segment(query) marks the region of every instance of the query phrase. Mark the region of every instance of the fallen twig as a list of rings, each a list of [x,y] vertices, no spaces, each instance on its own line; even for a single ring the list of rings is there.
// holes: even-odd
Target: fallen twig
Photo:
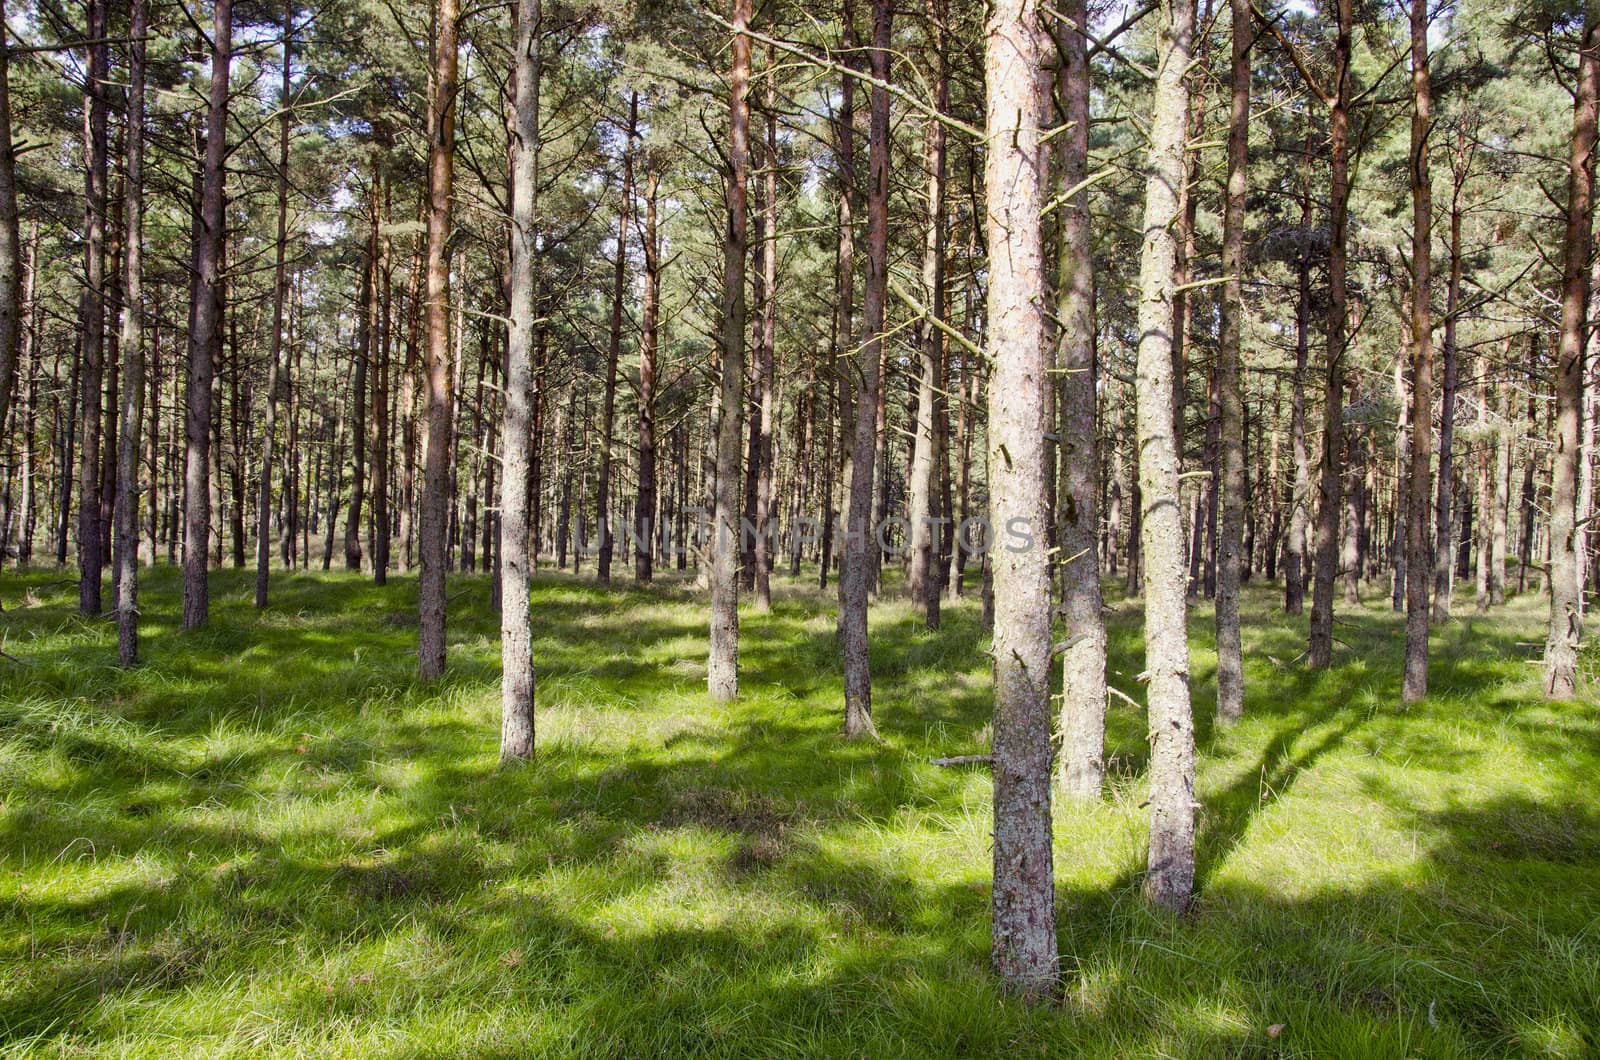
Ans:
[[[931,763],[936,766],[947,767],[981,764],[992,764],[994,757],[990,754],[977,754],[973,755],[962,755],[931,759]]]

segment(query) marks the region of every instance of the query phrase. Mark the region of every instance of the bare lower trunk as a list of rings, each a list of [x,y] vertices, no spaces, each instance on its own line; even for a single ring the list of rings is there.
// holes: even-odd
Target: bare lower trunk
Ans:
[[[276,191],[277,223],[273,285],[273,323],[269,337],[267,389],[262,434],[261,462],[258,492],[255,606],[263,609],[268,603],[271,547],[271,484],[273,471],[276,421],[283,359],[283,334],[285,325],[288,188],[288,162],[291,110],[290,104],[292,63],[293,8],[286,4],[284,17]]]
[[[1173,419],[1175,378],[1173,368],[1177,251],[1174,234],[1181,209],[1178,190],[1186,177],[1187,72],[1193,37],[1193,8],[1184,0],[1166,0],[1155,82],[1141,254],[1137,371],[1137,423],[1145,580],[1145,637],[1151,755],[1149,768],[1151,824],[1145,892],[1149,902],[1174,912],[1188,907],[1195,876],[1194,738],[1190,705],[1183,534],[1179,511],[1179,462]]]
[[[1576,693],[1578,644],[1582,632],[1577,550],[1576,495],[1580,449],[1579,431],[1583,400],[1583,346],[1588,290],[1597,115],[1597,98],[1600,94],[1600,16],[1594,5],[1586,5],[1576,90],[1569,165],[1563,264],[1562,311],[1555,384],[1556,407],[1548,541],[1550,553],[1550,620],[1544,658],[1544,689],[1550,698],[1570,698]]]
[[[1343,421],[1343,394],[1347,340],[1347,242],[1349,190],[1349,108],[1352,91],[1351,58],[1354,19],[1353,0],[1337,0],[1334,74],[1335,84],[1330,107],[1330,191],[1331,213],[1328,271],[1326,380],[1323,441],[1315,535],[1313,593],[1307,658],[1309,668],[1320,669],[1330,665],[1333,642],[1333,587],[1340,571],[1339,520],[1344,497],[1340,475],[1346,448]]]
[[[1221,472],[1215,620],[1218,659],[1217,680],[1217,718],[1223,722],[1236,720],[1243,715],[1244,681],[1239,606],[1242,533],[1246,498],[1244,416],[1240,353],[1243,312],[1244,231],[1248,177],[1248,139],[1251,71],[1250,56],[1253,16],[1249,0],[1230,0],[1232,28],[1229,170],[1224,216],[1223,257],[1222,330],[1217,369],[1220,418]]]
[[[529,486],[533,459],[532,411],[534,395],[533,353],[537,318],[535,267],[537,251],[536,196],[539,154],[539,42],[540,0],[520,0],[515,10],[512,127],[509,325],[502,433],[503,464],[499,500],[501,519],[501,583],[502,719],[500,753],[502,761],[525,760],[533,756],[535,743],[535,676],[533,667],[529,584],[530,566]]]
[[[711,597],[708,689],[713,699],[730,701],[738,695],[738,640],[739,479],[744,405],[747,226],[747,190],[749,170],[749,87],[752,49],[747,31],[751,15],[751,0],[734,0],[730,109],[730,171],[727,186],[727,226],[724,243],[724,271],[718,344],[720,367],[720,413],[716,426],[710,578]]]
[[[988,312],[992,373],[989,402],[990,515],[995,526],[1011,533],[1021,527],[1029,542],[991,550],[994,588],[994,808],[992,962],[1004,985],[1028,998],[1040,998],[1055,989],[1059,972],[1051,839],[1050,716],[1051,674],[1048,559],[1042,542],[1045,521],[1044,396],[1045,293],[1041,223],[1044,157],[1039,144],[1044,99],[1039,74],[1046,42],[1033,0],[999,0],[990,7],[986,28],[987,138],[990,145],[985,162],[989,258]]]
[[[859,381],[855,394],[845,547],[840,583],[839,638],[844,674],[845,711],[844,732],[851,737],[876,735],[871,712],[871,690],[868,651],[868,600],[878,558],[873,511],[879,416],[885,298],[887,294],[889,166],[889,95],[886,88],[876,84],[870,93],[867,266],[863,303],[863,333],[867,337],[857,354],[854,374]],[[873,29],[870,56],[872,77],[887,84],[890,64],[891,10],[888,0],[872,0]]]
[[[226,137],[232,26],[231,0],[215,0],[209,97],[196,261],[196,292],[187,399],[185,476],[184,629],[193,631],[208,622],[209,606],[207,578],[211,535],[211,443],[212,395],[217,353],[220,349],[223,306],[221,263],[225,218]]]
[[[115,536],[114,544],[119,660],[124,667],[136,664],[138,656],[139,613],[138,609],[139,467],[145,386],[141,270],[142,266],[143,146],[145,107],[145,53],[146,9],[144,0],[130,0],[130,58],[126,121],[126,175],[123,217],[126,234],[122,281],[123,313],[120,347],[122,359],[121,408],[114,510]]]
[[[908,482],[910,538],[906,591],[914,606],[923,611],[927,627],[936,630],[940,623],[939,527],[935,523],[935,467],[943,458],[940,449],[941,432],[936,419],[941,411],[936,395],[939,388],[945,335],[938,325],[945,321],[944,264],[945,241],[944,214],[946,147],[945,127],[931,116],[924,121],[924,161],[927,172],[928,204],[922,263],[923,292],[931,319],[923,322],[919,353],[914,452]],[[943,0],[931,0],[930,11],[931,52],[935,65],[934,108],[942,113],[948,106],[948,80]]]
[[[659,318],[661,270],[657,226],[657,201],[660,177],[655,160],[647,157],[645,181],[645,217],[642,237],[645,271],[645,286],[641,317],[638,403],[638,492],[635,512],[636,544],[634,560],[636,580],[643,585],[651,582],[653,575],[653,557],[651,547],[652,517],[657,501],[656,379],[659,336]]]
[[[445,579],[448,563],[448,544],[453,405],[450,365],[449,303],[450,293],[449,247],[458,56],[457,33],[460,0],[442,0],[438,3],[434,66],[429,103],[429,128],[425,335],[425,376],[426,396],[424,478],[419,524],[419,675],[424,682],[442,676],[446,663],[446,610]]]
[[[97,616],[101,609],[102,540],[101,507],[102,384],[104,368],[107,183],[107,106],[105,96],[108,67],[107,43],[109,18],[106,0],[90,0],[88,7],[88,62],[85,105],[85,285],[80,297],[81,365],[78,378],[80,389],[77,547],[79,567],[79,612],[87,617]]]
[[[1431,87],[1428,69],[1426,0],[1412,0],[1410,17],[1413,106],[1411,129],[1411,174],[1413,210],[1412,277],[1412,443],[1410,457],[1409,508],[1407,512],[1407,621],[1402,701],[1408,703],[1421,699],[1427,692],[1431,606],[1429,596],[1434,573],[1432,521],[1434,501],[1431,485],[1433,370],[1431,299],[1431,240],[1432,208],[1431,181],[1427,141],[1431,122]],[[1440,491],[1448,499],[1449,483],[1441,476]]]
[[[1059,469],[1057,533],[1063,571],[1060,609],[1066,624],[1067,646],[1063,655],[1063,698],[1058,776],[1063,795],[1098,800],[1103,785],[1106,690],[1106,639],[1098,560],[1100,463],[1096,424],[1093,244],[1086,188],[1064,205],[1061,221],[1056,301],[1059,336],[1055,367],[1060,374]],[[1062,121],[1070,126],[1058,148],[1059,182],[1067,189],[1079,186],[1088,176],[1089,129],[1088,8],[1086,0],[1069,0],[1055,41],[1061,58],[1056,77]]]

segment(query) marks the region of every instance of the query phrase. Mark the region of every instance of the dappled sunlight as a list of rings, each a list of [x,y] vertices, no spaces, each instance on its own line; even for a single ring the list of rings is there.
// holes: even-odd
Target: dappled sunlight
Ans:
[[[1600,728],[1590,707],[1530,699],[1516,646],[1537,623],[1533,611],[1438,630],[1436,695],[1401,713],[1391,619],[1373,607],[1341,621],[1339,636],[1365,649],[1317,675],[1291,662],[1304,630],[1268,612],[1267,590],[1246,592],[1247,714],[1238,725],[1213,729],[1205,677],[1194,676],[1200,735],[1199,902],[1185,922],[1150,914],[1139,897],[1145,842],[1143,713],[1114,698],[1107,722],[1113,776],[1104,802],[1057,804],[1055,849],[1061,943],[1067,974],[1061,1006],[1032,1010],[997,997],[987,972],[991,807],[987,769],[934,767],[929,758],[988,750],[988,659],[975,602],[946,609],[944,629],[930,635],[900,602],[873,615],[875,704],[883,744],[843,740],[830,596],[781,582],[773,613],[744,622],[744,698],[715,705],[703,693],[704,625],[698,603],[684,591],[599,590],[562,575],[535,581],[539,756],[529,766],[499,767],[497,661],[485,579],[465,580],[451,676],[432,689],[413,681],[412,630],[385,620],[414,589],[402,578],[382,594],[346,577],[286,579],[275,608],[257,616],[219,572],[224,601],[206,635],[154,634],[141,667],[123,672],[107,664],[111,632],[67,617],[67,589],[29,575],[35,604],[5,613],[12,663],[0,676],[0,944],[5,1040],[28,1047],[109,1048],[175,1033],[222,1052],[390,1053],[425,1037],[447,1051],[568,1051],[577,1037],[599,1052],[738,1051],[740,1043],[841,1054],[865,1039],[900,1052],[1233,1053],[1277,1045],[1310,1054],[1359,1038],[1377,1055],[1543,1049],[1558,1055],[1591,1052],[1600,963],[1586,943],[1599,903],[1600,811],[1590,782],[1600,765]],[[1120,600],[1109,625],[1112,683],[1142,700],[1138,609]],[[175,599],[176,581],[159,569],[146,582],[157,611]]]

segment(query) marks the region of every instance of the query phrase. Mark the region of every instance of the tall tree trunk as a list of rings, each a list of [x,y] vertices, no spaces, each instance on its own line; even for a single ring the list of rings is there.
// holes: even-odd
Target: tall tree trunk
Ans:
[[[357,572],[361,569],[363,558],[361,531],[366,488],[366,458],[368,451],[367,391],[369,373],[372,369],[377,339],[379,212],[381,176],[373,147],[374,157],[368,209],[369,234],[363,257],[363,271],[356,306],[357,332],[351,381],[350,448],[351,492],[345,519],[343,546],[346,569]]]
[[[1312,605],[1307,658],[1310,669],[1326,668],[1330,664],[1333,641],[1333,594],[1340,563],[1339,521],[1342,504],[1341,464],[1346,450],[1343,422],[1343,399],[1347,329],[1347,243],[1349,192],[1349,110],[1352,93],[1351,59],[1354,18],[1353,0],[1336,0],[1337,16],[1334,68],[1335,86],[1329,103],[1330,227],[1328,263],[1326,381],[1323,442],[1319,474],[1319,501],[1316,516]]]
[[[141,270],[142,265],[143,149],[145,98],[145,36],[147,25],[145,0],[130,0],[129,83],[126,116],[126,174],[123,217],[126,233],[122,283],[123,314],[120,348],[123,361],[120,393],[122,404],[117,455],[118,470],[114,511],[119,660],[124,667],[135,665],[138,657],[138,537],[139,463],[145,387]]]
[[[446,662],[446,612],[445,579],[448,562],[448,533],[453,406],[449,314],[450,281],[449,248],[458,61],[457,28],[460,0],[438,0],[434,66],[430,85],[425,326],[426,428],[423,493],[419,521],[419,675],[425,681],[442,677]]]
[[[766,138],[764,158],[762,249],[762,291],[760,329],[755,376],[758,389],[754,418],[756,443],[749,455],[755,482],[753,562],[753,586],[756,609],[763,613],[771,611],[771,579],[773,534],[772,505],[774,486],[775,378],[775,351],[777,312],[778,188],[776,50],[769,44],[766,83]]]
[[[1060,381],[1058,525],[1057,532],[1063,572],[1060,610],[1065,621],[1068,645],[1063,656],[1062,746],[1058,764],[1059,783],[1065,796],[1098,800],[1103,785],[1106,690],[1106,643],[1098,555],[1100,457],[1096,431],[1095,348],[1093,245],[1087,187],[1062,204],[1056,297],[1059,339],[1055,362]],[[1087,0],[1067,0],[1055,39],[1060,58],[1055,75],[1061,122],[1068,126],[1056,151],[1061,185],[1067,190],[1081,186],[1088,176],[1090,108],[1088,51],[1089,15]]]
[[[1430,590],[1433,579],[1433,536],[1431,522],[1435,504],[1431,486],[1433,367],[1431,299],[1431,251],[1432,201],[1428,141],[1431,125],[1432,96],[1427,39],[1429,21],[1426,0],[1411,0],[1410,18],[1413,107],[1411,127],[1412,263],[1412,351],[1410,487],[1407,517],[1407,621],[1402,702],[1412,703],[1426,695],[1429,657]],[[1441,474],[1439,488],[1448,512],[1449,481]],[[1441,549],[1448,567],[1449,549]]]
[[[1576,494],[1580,448],[1579,428],[1583,402],[1583,349],[1587,307],[1597,118],[1597,98],[1600,94],[1600,12],[1595,4],[1585,4],[1569,160],[1562,284],[1562,311],[1555,384],[1556,405],[1549,527],[1550,569],[1550,620],[1544,658],[1544,689],[1550,698],[1571,698],[1576,692],[1578,646],[1581,633],[1580,587],[1578,580]]]
[[[927,628],[936,630],[940,623],[939,539],[934,521],[935,466],[941,461],[938,392],[940,388],[945,335],[940,326],[946,318],[944,282],[945,231],[946,130],[935,115],[924,119],[924,162],[927,173],[928,208],[923,251],[922,278],[930,320],[924,321],[920,335],[914,452],[908,481],[910,541],[907,593],[914,606],[923,611]],[[942,115],[949,107],[949,83],[945,0],[929,0],[930,48],[934,65],[934,109]],[[1076,37],[1076,32],[1068,31],[1063,36]]]
[[[1040,76],[1046,42],[1034,0],[999,0],[990,7],[986,26],[987,142],[985,177],[990,257],[988,303],[993,371],[989,401],[990,514],[996,527],[1022,531],[1029,539],[1026,547],[992,550],[995,603],[993,657],[995,700],[993,727],[994,824],[992,962],[1004,985],[1028,998],[1042,998],[1055,988],[1059,971],[1052,858],[1050,742],[1051,667],[1048,557],[1041,543],[1046,512],[1044,470],[1045,292],[1041,220],[1046,155],[1039,149],[1045,85]]]
[[[1291,412],[1290,437],[1293,467],[1288,538],[1285,547],[1284,583],[1286,615],[1303,614],[1311,497],[1310,460],[1306,435],[1306,377],[1308,370],[1311,303],[1311,237],[1312,203],[1310,183],[1311,133],[1308,121],[1300,196],[1301,208],[1297,262],[1296,338],[1294,372],[1291,382]]]
[[[1177,224],[1182,209],[1179,192],[1186,177],[1187,74],[1194,31],[1194,12],[1187,0],[1165,0],[1151,123],[1138,308],[1137,423],[1145,582],[1145,636],[1151,754],[1149,767],[1151,822],[1145,894],[1154,905],[1180,912],[1189,904],[1195,873],[1194,737],[1190,707],[1183,535],[1179,510],[1179,454],[1175,445],[1173,344],[1176,330]]]
[[[194,326],[189,349],[185,457],[184,630],[201,629],[209,619],[209,600],[207,580],[211,535],[211,430],[214,378],[222,334],[223,304],[221,265],[225,218],[226,139],[232,28],[232,0],[215,0],[205,151],[202,169],[198,244],[195,252],[197,289],[194,301]]]
[[[1457,328],[1463,269],[1461,242],[1462,208],[1461,204],[1462,186],[1465,175],[1460,161],[1465,137],[1464,132],[1458,142],[1449,218],[1449,260],[1443,341],[1443,375],[1440,410],[1438,476],[1435,516],[1435,552],[1433,620],[1442,623],[1450,618],[1452,599],[1452,563],[1455,551],[1454,500],[1458,475],[1455,464],[1454,439],[1455,408],[1459,377]],[[1470,535],[1463,528],[1463,535],[1470,541]]]
[[[1244,411],[1240,350],[1243,315],[1244,232],[1248,183],[1248,145],[1253,17],[1250,0],[1230,0],[1232,31],[1230,79],[1231,113],[1228,146],[1229,169],[1225,202],[1222,269],[1225,277],[1221,305],[1221,331],[1217,369],[1220,419],[1221,479],[1215,619],[1218,660],[1217,677],[1217,718],[1226,723],[1243,715],[1244,683],[1239,606],[1242,527],[1246,505]]]
[[[88,51],[85,110],[85,284],[80,297],[81,367],[78,378],[80,390],[77,552],[79,564],[79,610],[85,617],[97,616],[101,609],[102,538],[101,513],[102,384],[104,367],[107,182],[107,105],[105,97],[108,68],[109,13],[106,0],[88,0]]]
[[[636,582],[650,584],[653,576],[653,556],[650,544],[654,527],[652,520],[657,501],[656,378],[658,357],[661,265],[657,220],[657,205],[660,177],[657,160],[647,154],[645,180],[645,214],[641,241],[644,259],[645,281],[641,320],[637,413],[638,421],[638,491],[635,511],[636,543],[634,559]]]
[[[744,406],[747,226],[747,188],[749,172],[749,86],[751,67],[751,43],[747,31],[751,16],[751,0],[734,0],[730,103],[729,177],[727,187],[728,226],[724,234],[724,271],[718,341],[720,376],[720,401],[716,423],[710,582],[710,646],[708,664],[708,689],[713,699],[729,701],[738,694],[738,641],[739,479]]]
[[[612,453],[614,444],[616,393],[621,347],[629,219],[633,192],[633,154],[637,123],[638,93],[630,93],[629,114],[622,159],[623,171],[619,208],[610,323],[610,336],[604,384],[604,398],[597,499],[598,531],[599,535],[597,577],[601,583],[609,583],[614,547],[610,509],[611,503]]]
[[[268,353],[269,363],[258,492],[255,607],[266,608],[269,593],[271,540],[271,486],[275,449],[275,433],[282,369],[287,283],[286,263],[288,202],[288,158],[291,122],[292,57],[294,8],[286,3],[283,24],[282,60],[276,190],[276,239],[273,281],[273,320]],[[292,531],[288,531],[284,540],[292,542]]]
[[[25,292],[21,237],[19,227],[14,145],[8,135],[0,138],[0,424],[4,422],[12,405],[18,377],[19,350],[22,344],[22,315],[25,309],[33,316],[32,301],[37,234],[36,227],[28,250],[27,287]],[[25,527],[31,527],[33,403],[30,399],[27,405],[27,431],[23,438],[23,522]],[[0,124],[0,128],[13,129],[9,89],[9,45],[0,33]],[[22,537],[26,544],[18,560],[25,565],[31,556],[32,534],[25,528]],[[4,26],[6,11],[4,1],[0,0],[0,26]]]
[[[884,350],[884,317],[888,261],[889,141],[889,82],[892,9],[889,0],[873,0],[870,64],[874,84],[870,92],[868,202],[867,268],[863,301],[863,333],[867,336],[855,359],[854,374],[860,379],[855,391],[848,512],[840,587],[839,636],[844,674],[845,709],[844,732],[847,737],[877,736],[871,713],[868,625],[868,598],[879,554],[872,528],[882,362]]]
[[[859,192],[855,166],[855,77],[848,72],[841,77],[841,104],[834,124],[837,209],[837,234],[835,272],[835,307],[829,363],[836,405],[839,445],[827,464],[822,552],[819,567],[819,587],[825,589],[832,564],[837,525],[848,529],[850,476],[849,465],[853,449],[852,406],[855,381],[852,377],[854,342],[854,220]],[[846,71],[855,71],[859,66],[852,1],[841,0],[842,46]],[[843,582],[841,578],[838,596],[842,607]],[[835,504],[840,482],[843,495]]]
[[[386,585],[390,551],[389,470],[390,460],[390,370],[392,287],[391,242],[389,235],[382,234],[389,224],[392,183],[386,179],[383,184],[383,198],[380,204],[378,254],[374,277],[376,310],[375,357],[372,367],[372,400],[368,443],[370,447],[369,463],[371,478],[370,562],[375,585]]]
[[[536,209],[539,157],[540,0],[519,0],[514,15],[515,43],[513,86],[509,315],[510,325],[502,432],[503,473],[500,485],[502,589],[501,628],[502,668],[502,723],[500,753],[502,761],[527,760],[534,754],[536,681],[533,665],[529,590],[530,530],[529,521],[531,466],[536,457],[532,427],[535,333],[538,326],[536,271],[538,226]]]

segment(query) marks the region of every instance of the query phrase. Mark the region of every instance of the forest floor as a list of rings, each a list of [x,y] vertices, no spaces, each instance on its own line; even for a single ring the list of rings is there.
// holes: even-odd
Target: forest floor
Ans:
[[[274,575],[272,608],[255,614],[247,571],[215,574],[210,630],[181,635],[176,572],[162,568],[144,577],[144,666],[118,670],[112,624],[75,618],[75,585],[54,571],[4,575],[0,677],[0,1053],[149,1055],[513,1055],[1592,1056],[1600,1054],[1600,726],[1594,703],[1544,704],[1536,687],[1542,602],[1524,598],[1490,619],[1460,618],[1435,632],[1431,697],[1406,713],[1397,704],[1403,629],[1384,598],[1340,611],[1335,669],[1318,674],[1297,667],[1305,623],[1277,615],[1275,588],[1246,589],[1247,719],[1228,731],[1213,730],[1210,608],[1190,612],[1202,800],[1198,902],[1182,921],[1147,912],[1138,895],[1145,840],[1143,715],[1113,702],[1108,725],[1113,778],[1103,805],[1056,807],[1056,868],[1065,987],[1062,1002],[1031,1009],[998,995],[987,972],[990,784],[985,768],[936,768],[930,757],[986,751],[990,692],[976,601],[947,609],[943,630],[928,634],[899,602],[874,609],[872,656],[879,745],[841,741],[831,593],[784,581],[773,614],[743,616],[742,700],[724,707],[706,699],[704,607],[679,584],[643,591],[542,574],[534,590],[539,699],[537,762],[498,768],[498,627],[484,576],[452,581],[450,677],[431,689],[414,683],[415,580],[395,577],[385,589],[350,574]],[[1142,699],[1138,605],[1113,598],[1110,672],[1118,689]]]

